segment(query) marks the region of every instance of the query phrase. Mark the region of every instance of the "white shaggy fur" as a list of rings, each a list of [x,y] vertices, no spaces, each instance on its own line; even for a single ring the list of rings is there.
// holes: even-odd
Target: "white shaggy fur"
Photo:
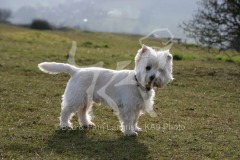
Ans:
[[[155,93],[152,87],[157,87],[161,88],[173,79],[172,74],[172,57],[169,51],[164,51],[158,52],[149,47],[143,45],[141,49],[139,49],[135,59],[135,70],[125,70],[117,71],[108,69],[92,67],[90,68],[78,68],[68,64],[49,62],[43,62],[38,65],[41,70],[46,73],[55,74],[62,72],[69,73],[71,77],[67,84],[66,89],[62,98],[60,122],[60,127],[73,127],[70,121],[73,114],[77,113],[79,120],[79,125],[88,127],[94,126],[89,113],[91,109],[93,102],[100,103],[110,106],[115,110],[120,122],[123,133],[128,136],[135,135],[142,129],[138,127],[138,119],[141,113],[153,111],[153,100]]]

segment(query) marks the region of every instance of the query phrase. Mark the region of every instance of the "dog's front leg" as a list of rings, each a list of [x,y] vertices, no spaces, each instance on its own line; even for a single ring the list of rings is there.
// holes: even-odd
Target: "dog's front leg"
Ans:
[[[138,126],[138,120],[141,114],[141,111],[140,110],[135,113],[134,126],[134,131],[136,132],[140,132],[143,130],[139,127]]]
[[[139,116],[140,115],[135,113],[137,112],[133,111],[128,111],[130,110],[126,111],[122,110],[119,113],[119,118],[121,125],[121,131],[125,134],[123,135],[130,136],[136,136],[138,134],[136,129],[137,121],[137,120]]]

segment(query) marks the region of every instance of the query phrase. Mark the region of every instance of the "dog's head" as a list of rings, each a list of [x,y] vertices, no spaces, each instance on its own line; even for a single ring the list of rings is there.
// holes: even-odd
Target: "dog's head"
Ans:
[[[172,81],[173,80],[172,71],[172,56],[168,50],[164,51],[156,51],[150,47],[143,45],[141,49],[139,49],[137,54],[135,58],[135,66],[136,78],[139,83],[146,88],[147,91],[152,89],[154,87],[162,88],[163,87],[168,83]]]

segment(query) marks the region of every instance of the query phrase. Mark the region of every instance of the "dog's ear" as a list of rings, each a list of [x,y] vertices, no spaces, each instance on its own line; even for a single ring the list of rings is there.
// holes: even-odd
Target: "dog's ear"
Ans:
[[[172,60],[173,58],[171,54],[168,54],[167,57],[168,60]]]
[[[172,60],[173,58],[173,57],[169,51],[170,50],[166,50],[167,54],[167,58],[168,60]]]
[[[143,47],[139,49],[137,54],[135,58],[135,63],[138,63],[140,60],[142,56],[143,55],[147,52],[148,48],[148,47],[143,44],[142,46]]]
[[[148,50],[147,46],[143,44],[141,50],[141,54],[147,53],[145,52]]]

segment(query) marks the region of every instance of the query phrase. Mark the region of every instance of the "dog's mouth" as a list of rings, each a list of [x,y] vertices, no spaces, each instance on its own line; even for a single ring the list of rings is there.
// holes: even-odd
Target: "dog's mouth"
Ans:
[[[160,82],[159,83],[155,82],[153,83],[153,87],[162,88],[162,86]]]
[[[148,84],[146,85],[145,86],[146,90],[149,91],[152,89],[152,85],[150,84],[151,85]]]
[[[162,88],[162,86],[160,82],[152,81],[154,82],[150,82],[145,85],[146,90],[148,91],[155,87],[160,88]]]

